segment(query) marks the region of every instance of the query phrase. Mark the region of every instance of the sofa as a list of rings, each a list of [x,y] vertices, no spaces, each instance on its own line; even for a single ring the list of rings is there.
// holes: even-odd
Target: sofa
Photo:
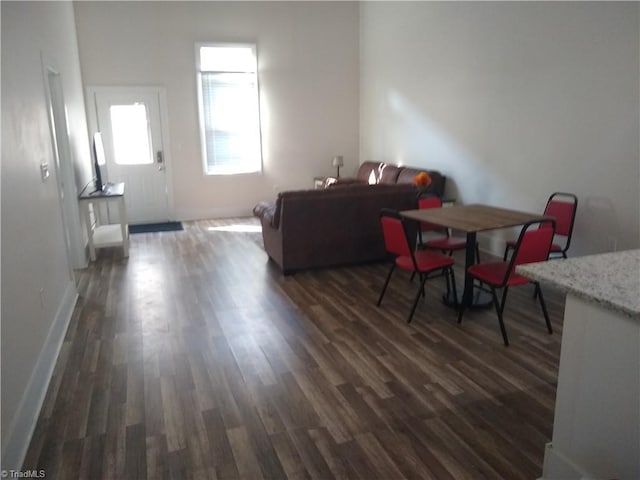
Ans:
[[[275,202],[260,202],[252,212],[261,220],[264,248],[269,257],[287,274],[304,269],[379,261],[385,259],[386,255],[379,219],[381,209],[386,208],[401,210],[417,208],[417,197],[426,194],[442,196],[446,178],[438,172],[375,162],[363,162],[354,178],[338,178],[331,182],[326,182],[326,188],[313,190],[288,191],[279,193]],[[423,171],[428,172],[432,180],[428,187],[420,188],[413,185],[414,176]]]
[[[287,274],[304,269],[369,262],[382,260],[386,256],[379,218],[381,208],[404,210],[417,208],[417,188],[411,184],[375,185],[354,185],[314,190],[288,191],[279,193],[276,202],[261,202],[254,209],[254,214],[261,219],[264,248],[269,257]]]

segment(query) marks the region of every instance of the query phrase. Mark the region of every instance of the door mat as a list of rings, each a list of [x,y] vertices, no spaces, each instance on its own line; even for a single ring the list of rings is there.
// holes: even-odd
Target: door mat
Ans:
[[[182,222],[164,222],[162,223],[143,224],[133,225],[129,225],[129,234],[146,233],[162,232],[173,231],[179,231],[183,230]]]

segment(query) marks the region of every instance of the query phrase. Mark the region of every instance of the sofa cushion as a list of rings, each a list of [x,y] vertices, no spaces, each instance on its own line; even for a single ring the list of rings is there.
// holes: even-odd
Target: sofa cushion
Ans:
[[[396,184],[398,177],[401,172],[402,168],[395,165],[387,164],[382,166],[380,170],[380,174],[378,179],[378,183],[383,184]]]
[[[357,179],[362,182],[368,184],[378,183],[380,178],[380,173],[386,164],[380,162],[364,161],[360,166],[356,175]]]
[[[360,166],[356,175],[356,179],[362,183],[371,184],[396,184],[398,176],[402,169],[402,168],[392,164],[388,164],[380,162],[365,161]]]

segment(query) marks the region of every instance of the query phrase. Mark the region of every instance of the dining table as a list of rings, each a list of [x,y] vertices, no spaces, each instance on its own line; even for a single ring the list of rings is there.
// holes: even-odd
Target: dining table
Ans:
[[[551,218],[537,213],[531,213],[482,204],[472,204],[468,205],[455,205],[450,207],[418,209],[399,211],[400,216],[407,219],[434,224],[445,228],[466,233],[465,264],[465,273],[462,303],[466,308],[486,307],[492,304],[489,297],[483,298],[479,293],[474,296],[474,288],[473,279],[468,273],[469,267],[476,263],[476,251],[477,233],[492,230],[514,227],[531,222]],[[445,296],[444,299],[447,304],[456,308],[460,306],[458,299]]]

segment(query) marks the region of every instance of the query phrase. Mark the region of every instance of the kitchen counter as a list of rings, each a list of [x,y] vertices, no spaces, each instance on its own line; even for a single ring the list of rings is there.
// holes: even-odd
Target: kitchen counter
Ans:
[[[515,270],[545,285],[551,285],[566,292],[566,296],[552,441],[546,445],[542,476],[543,480],[562,480],[590,478],[628,480],[640,479],[640,317],[640,250],[629,250],[518,266]]]
[[[539,281],[544,282],[582,299],[594,302],[605,308],[613,310],[640,320],[640,249],[626,251],[607,253],[567,259],[517,266],[517,272]]]

